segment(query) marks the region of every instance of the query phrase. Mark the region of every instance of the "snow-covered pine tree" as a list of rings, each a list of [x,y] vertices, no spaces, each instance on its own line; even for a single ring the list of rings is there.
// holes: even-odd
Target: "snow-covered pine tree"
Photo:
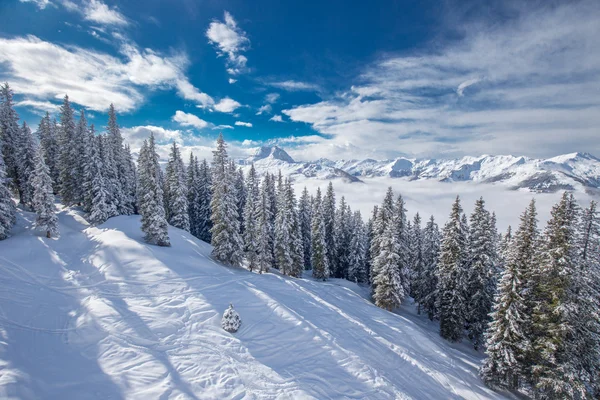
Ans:
[[[375,287],[373,298],[376,305],[381,308],[391,311],[399,306],[408,294],[405,288],[402,275],[401,247],[400,242],[401,236],[398,231],[401,225],[397,220],[401,218],[400,213],[394,213],[391,221],[387,224],[385,229],[379,239],[379,250],[377,255],[374,260],[374,268],[377,272],[373,282]]]
[[[381,239],[388,225],[394,216],[394,208],[393,191],[391,187],[389,187],[386,193],[386,195],[381,206],[377,208],[376,214],[373,224],[370,252],[371,261],[370,280],[372,284],[372,290],[375,290],[377,272],[377,265],[374,261],[379,256]]]
[[[96,137],[98,145],[102,168],[102,174],[106,189],[106,202],[110,213],[109,218],[118,215],[119,203],[122,197],[116,163],[113,152],[113,148],[109,137],[105,135],[100,135]]]
[[[236,197],[238,212],[238,219],[240,226],[240,231],[243,235],[245,225],[244,224],[244,211],[247,195],[247,191],[246,184],[242,168],[236,168],[235,161],[231,160],[233,170],[236,169],[235,180]]]
[[[366,233],[366,249],[365,262],[367,277],[367,282],[370,283],[372,282],[372,264],[371,247],[373,242],[374,226],[375,220],[377,216],[378,212],[378,207],[379,206],[375,205],[372,212],[371,217],[367,220],[365,235]]]
[[[281,172],[279,172],[277,199],[277,213],[275,221],[275,256],[278,268],[285,275],[290,275],[292,268],[292,254],[291,248],[292,240],[291,235],[292,223],[291,219],[292,215],[288,206],[287,195],[284,185],[282,181]]]
[[[422,291],[420,277],[424,276],[423,241],[421,223],[421,218],[418,212],[416,213],[411,227],[409,243],[410,260],[411,282],[411,295],[416,303],[418,304],[418,312],[420,315],[423,298],[427,293]]]
[[[170,246],[167,223],[163,203],[163,198],[162,187],[160,183],[160,170],[158,153],[156,155],[154,136],[151,132],[149,140],[143,143],[138,160],[138,197],[138,207],[142,222],[142,230],[145,234],[144,238],[148,243],[155,244],[159,246]]]
[[[257,209],[260,205],[261,198],[260,195],[259,180],[253,163],[246,177],[247,198],[244,208],[244,228],[243,233],[245,257],[250,271],[257,269],[258,244],[259,240],[259,221],[255,218],[258,214]]]
[[[352,224],[352,212],[343,196],[337,209],[334,224],[335,262],[334,267],[333,276],[337,278],[348,278],[350,257],[350,248]]]
[[[48,112],[46,112],[45,116],[41,119],[37,133],[44,157],[45,162],[50,172],[50,175],[55,185],[58,180],[58,172],[56,168],[56,163],[58,155],[58,148],[54,124],[51,120]]]
[[[270,208],[269,219],[268,231],[269,237],[268,242],[271,246],[272,262],[271,268],[277,268],[277,260],[275,254],[275,221],[277,214],[277,201],[276,180],[274,175],[267,172],[265,175],[267,193],[269,198],[269,202],[268,203]]]
[[[119,215],[131,215],[134,211],[134,199],[132,195],[134,192],[134,180],[132,179],[129,162],[129,155],[123,145],[123,140],[117,120],[116,111],[113,104],[110,104],[108,114],[107,139],[111,149],[114,161],[115,173],[115,191],[114,195],[117,206],[117,211]]]
[[[211,243],[213,247],[212,255],[217,260],[227,265],[236,266],[241,265],[243,254],[243,242],[240,233],[235,183],[236,171],[229,161],[223,137],[221,133],[217,140],[217,149],[213,151],[211,215],[212,227],[212,238]]]
[[[435,221],[432,215],[423,230],[423,267],[421,272],[418,276],[416,285],[420,294],[419,308],[426,312],[432,322],[438,315],[438,311],[437,307],[438,301],[438,264],[441,242],[441,237],[438,225]]]
[[[325,228],[325,239],[327,251],[328,265],[330,274],[334,272],[333,270],[337,264],[337,259],[335,237],[335,213],[336,205],[335,194],[332,182],[329,182],[326,192],[322,199],[322,216]]]
[[[581,288],[577,287],[579,271],[577,249],[577,210],[573,196],[565,192],[559,202],[553,208],[543,236],[540,256],[532,277],[533,308],[532,319],[532,362],[531,373],[535,397],[544,398],[587,398],[586,382],[582,379],[576,346],[579,342],[577,330],[581,327],[581,322],[576,319],[581,318],[578,292]]]
[[[81,185],[83,194],[82,205],[85,212],[89,214],[92,207],[93,195],[93,182],[95,175],[97,166],[94,157],[95,153],[97,154],[99,150],[97,146],[95,135],[95,128],[93,123],[87,133],[87,138],[85,141],[85,161]]]
[[[71,149],[72,170],[71,174],[72,174],[71,178],[74,179],[75,185],[73,189],[74,197],[74,203],[80,204],[83,202],[84,194],[83,188],[81,184],[83,180],[86,161],[85,157],[86,147],[86,143],[89,138],[89,129],[84,110],[81,108],[79,120],[77,124],[72,142],[70,145]]]
[[[461,341],[466,320],[466,312],[465,267],[467,260],[467,238],[460,200],[457,195],[448,221],[444,226],[438,263],[438,302],[437,306],[440,320],[440,333],[443,338],[452,341]]]
[[[466,285],[468,302],[466,312],[466,316],[468,323],[468,335],[476,351],[484,344],[484,334],[487,328],[496,290],[497,255],[496,246],[497,234],[492,216],[485,208],[485,201],[481,198],[476,201],[474,210],[470,217],[470,229],[468,251],[469,260]]]
[[[300,231],[303,245],[303,261],[305,269],[311,269],[311,226],[312,212],[311,199],[306,187],[304,187],[299,203],[298,211],[298,215],[300,227]]]
[[[190,223],[188,211],[187,184],[186,186],[185,170],[180,151],[175,142],[173,142],[166,170],[165,189],[165,198],[169,204],[165,207],[168,211],[167,215],[169,224],[175,227],[186,231],[190,231]]]
[[[291,238],[290,246],[292,265],[289,275],[295,277],[301,277],[304,269],[303,260],[303,247],[298,214],[297,209],[297,204],[292,184],[290,179],[286,177],[285,188],[287,201],[286,205],[290,218],[290,240]]]
[[[129,145],[125,144],[123,152],[125,165],[124,172],[124,186],[122,187],[124,195],[124,203],[121,212],[125,215],[133,214],[137,213],[136,204],[136,170]]]
[[[233,333],[238,331],[242,323],[241,319],[238,313],[233,309],[233,305],[231,303],[228,309],[224,312],[221,323],[223,329],[228,332]]]
[[[199,167],[198,162],[193,153],[190,151],[190,157],[187,169],[186,185],[187,189],[188,215],[190,228],[190,232],[193,236],[198,237],[198,220],[199,212],[198,208],[199,190]]]
[[[91,182],[89,195],[90,200],[89,215],[89,220],[94,223],[99,224],[103,223],[109,218],[117,214],[116,206],[110,202],[109,198],[108,187],[104,174],[106,169],[104,167],[101,155],[101,149],[103,138],[100,136],[93,136],[94,128],[92,127],[91,132],[93,144],[91,150],[89,164],[85,174],[91,174]]]
[[[367,242],[366,227],[362,219],[360,211],[355,211],[353,215],[353,230],[351,235],[348,280],[355,282],[366,283],[368,279],[366,265]]]
[[[403,297],[409,296],[410,290],[410,274],[411,274],[409,262],[410,249],[409,248],[409,240],[410,224],[406,216],[405,204],[401,195],[399,195],[394,206],[394,214],[393,218],[396,225],[397,243],[399,247],[398,257],[399,255],[398,266],[399,278],[403,286]]]
[[[76,136],[76,126],[74,117],[74,113],[67,95],[65,95],[60,111],[60,125],[57,137],[59,151],[57,163],[57,167],[59,171],[59,192],[62,203],[68,206],[76,204],[78,200],[77,196],[80,183],[77,179],[76,172],[77,167],[76,164],[77,159],[74,157],[75,153],[73,149]]]
[[[198,237],[209,244],[211,240],[211,231],[212,227],[211,216],[211,202],[212,194],[211,190],[212,184],[212,173],[206,159],[204,159],[200,165],[198,174],[199,180],[199,185],[198,212],[199,212],[198,219]]]
[[[491,316],[492,320],[485,334],[487,357],[480,371],[483,380],[491,387],[504,387],[514,390],[518,389],[530,374],[527,357],[530,352],[530,318],[528,311],[529,280],[536,256],[536,252],[539,241],[538,235],[535,201],[533,200],[521,216],[518,230],[506,253],[506,263],[498,287]]]
[[[3,155],[0,150],[0,240],[6,239],[9,235],[10,231],[16,220],[16,208],[11,196],[11,194],[8,188]],[[0,148],[2,145],[2,140],[0,137]]]
[[[50,238],[58,235],[58,219],[55,212],[54,196],[52,186],[52,180],[49,173],[49,170],[45,163],[42,148],[37,149],[34,161],[36,166],[32,174],[31,180],[31,184],[34,190],[32,204],[37,215],[35,223],[36,228],[40,229],[46,232],[46,237]]]
[[[312,274],[314,278],[318,279],[327,280],[330,275],[327,243],[325,239],[325,223],[323,214],[324,204],[321,194],[320,188],[318,188],[314,203],[314,208],[311,229],[311,254]]]
[[[260,199],[256,209],[256,215],[255,219],[258,225],[257,228],[258,234],[256,263],[259,273],[268,272],[273,264],[273,251],[271,217],[272,208],[270,203],[271,201],[271,197],[269,191],[269,176],[267,175],[263,180],[260,192]]]
[[[36,155],[36,147],[33,136],[29,127],[24,121],[21,128],[19,140],[18,155],[18,169],[21,199],[20,199],[21,203],[27,207],[32,207],[34,189],[32,182],[33,173],[36,168],[36,163],[35,159]]]
[[[19,159],[18,161],[20,136],[21,131],[18,123],[19,117],[14,109],[13,98],[13,92],[8,83],[4,83],[0,88],[0,144],[2,144],[2,150],[5,166],[6,179],[5,183],[10,191],[14,191],[19,193],[19,198],[22,198],[20,191],[21,186],[19,180],[18,171]]]

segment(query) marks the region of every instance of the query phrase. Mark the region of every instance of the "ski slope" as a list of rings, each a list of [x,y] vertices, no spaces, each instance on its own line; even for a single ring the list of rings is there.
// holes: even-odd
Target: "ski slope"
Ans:
[[[46,239],[31,229],[35,215],[21,211],[12,237],[0,243],[0,398],[31,399],[344,399],[496,399],[502,396],[484,387],[476,373],[482,356],[463,345],[450,345],[438,337],[436,325],[414,315],[410,305],[393,314],[373,306],[364,296],[365,289],[346,281],[317,282],[310,279],[292,279],[273,273],[259,275],[245,270],[221,266],[210,259],[211,246],[178,229],[170,228],[172,248],[160,248],[143,243],[138,216],[113,218],[99,227],[89,226],[77,211],[63,208],[59,214],[61,238]],[[241,330],[231,335],[220,328],[221,315],[231,301],[243,319]]]

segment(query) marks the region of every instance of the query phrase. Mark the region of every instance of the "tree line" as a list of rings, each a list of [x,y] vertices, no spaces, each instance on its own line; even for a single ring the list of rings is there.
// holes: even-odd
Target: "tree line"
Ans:
[[[19,126],[9,86],[5,84],[0,91],[0,239],[5,239],[15,221],[15,205],[12,196],[37,213],[36,224],[50,237],[58,235],[54,193],[65,206],[81,206],[90,222],[101,223],[113,216],[139,214],[146,242],[169,247],[168,224],[189,232],[194,236],[213,245],[213,257],[222,263],[263,273],[274,267],[290,277],[299,277],[308,269],[316,279],[342,278],[370,286],[375,305],[391,311],[410,299],[429,319],[439,321],[441,336],[450,341],[470,340],[475,349],[485,349],[487,357],[481,369],[481,376],[489,386],[525,391],[537,398],[593,398],[600,394],[600,219],[595,201],[582,211],[571,194],[565,193],[554,209],[543,233],[538,232],[535,201],[528,206],[515,233],[498,234],[495,214],[487,209],[483,198],[476,201],[474,211],[467,217],[457,196],[447,221],[441,230],[432,216],[424,223],[418,213],[410,221],[403,198],[389,188],[382,202],[365,221],[359,211],[352,211],[343,196],[338,203],[332,183],[312,196],[305,187],[297,199],[291,179],[269,173],[259,176],[253,164],[246,175],[229,155],[222,134],[218,137],[211,164],[191,154],[186,166],[178,145],[173,142],[166,168],[161,168],[153,134],[143,144],[135,166],[128,146],[123,141],[112,104],[106,132],[98,135],[93,125],[88,126],[83,110],[77,119],[66,95],[57,121],[44,115],[37,131],[39,146],[25,122]]]

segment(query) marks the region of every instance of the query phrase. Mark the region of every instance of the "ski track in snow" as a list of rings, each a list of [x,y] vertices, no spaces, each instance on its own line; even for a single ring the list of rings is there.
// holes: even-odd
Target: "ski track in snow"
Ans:
[[[172,248],[160,248],[143,243],[138,217],[117,217],[98,227],[89,226],[76,210],[62,209],[59,214],[61,238],[48,240],[32,230],[33,214],[20,211],[13,237],[0,243],[0,398],[37,399],[259,399],[495,399],[503,396],[485,387],[476,375],[482,355],[459,345],[449,345],[438,336],[437,327],[412,312],[412,306],[403,306],[397,315],[377,308],[361,295],[365,289],[346,281],[317,282],[311,279],[292,279],[273,273],[259,275],[240,268],[224,267],[210,259],[211,246],[178,229],[170,228]],[[221,315],[231,301],[242,318],[241,330],[231,335],[220,328]]]

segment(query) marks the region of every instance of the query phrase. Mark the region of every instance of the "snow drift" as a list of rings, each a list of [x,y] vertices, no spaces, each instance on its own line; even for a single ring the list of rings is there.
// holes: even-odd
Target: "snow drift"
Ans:
[[[179,229],[169,228],[172,248],[160,248],[143,243],[138,216],[112,218],[100,227],[90,227],[76,211],[64,208],[59,215],[61,237],[55,241],[33,231],[33,214],[21,212],[12,237],[0,243],[0,397],[26,399],[120,399],[315,398],[480,399],[501,398],[498,394],[484,387],[476,373],[482,356],[459,345],[453,347],[438,337],[436,325],[411,314],[412,307],[406,307],[397,315],[377,308],[361,295],[365,290],[347,281],[316,282],[310,279],[291,279],[274,273],[259,275],[240,269],[224,267],[210,260],[211,247]],[[221,316],[231,301],[244,321],[239,331],[233,335],[221,329]]]

